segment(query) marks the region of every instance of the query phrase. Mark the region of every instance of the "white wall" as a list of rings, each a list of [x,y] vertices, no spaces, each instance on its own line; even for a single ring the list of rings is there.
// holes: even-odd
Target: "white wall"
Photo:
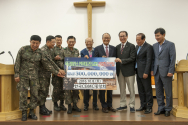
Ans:
[[[0,63],[8,64],[12,64],[12,60],[7,52],[11,51],[15,59],[18,51],[21,46],[28,45],[30,36],[36,34],[42,36],[42,42],[40,47],[45,44],[45,40],[47,35],[55,35],[60,34],[63,38],[63,46],[66,47],[66,39],[69,35],[73,35],[77,38],[77,42],[75,47],[81,50],[86,47],[84,41],[87,36],[87,8],[76,8],[73,6],[73,2],[83,1],[81,0],[0,0],[0,52],[4,50],[6,52],[4,55],[0,55]],[[188,42],[186,42],[187,38],[188,30],[188,1],[186,0],[106,0],[106,7],[97,7],[93,8],[93,32],[94,46],[102,44],[102,34],[106,32],[110,33],[112,38],[110,44],[115,46],[120,43],[118,36],[119,31],[124,30],[128,31],[129,35],[128,41],[132,43],[136,44],[135,38],[136,34],[141,32],[145,33],[146,37],[146,41],[152,44],[156,42],[154,35],[154,30],[159,27],[163,27],[166,31],[166,39],[167,39],[175,43],[176,47],[177,55],[177,60],[185,59],[187,51]],[[119,91],[114,91],[114,93],[119,93]]]

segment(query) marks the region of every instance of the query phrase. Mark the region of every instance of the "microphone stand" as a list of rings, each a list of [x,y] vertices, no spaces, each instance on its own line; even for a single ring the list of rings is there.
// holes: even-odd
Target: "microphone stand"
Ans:
[[[10,51],[8,51],[8,52],[12,58],[13,60],[13,65],[14,63],[14,59]]]

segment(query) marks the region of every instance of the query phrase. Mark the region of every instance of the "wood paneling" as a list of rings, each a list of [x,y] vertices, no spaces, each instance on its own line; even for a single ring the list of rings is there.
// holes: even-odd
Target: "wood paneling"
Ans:
[[[172,114],[177,117],[186,118],[188,118],[188,109],[186,105],[185,104],[185,97],[186,97],[188,93],[185,92],[187,91],[183,91],[186,89],[184,89],[186,86],[183,81],[183,73],[187,72],[188,70],[188,61],[186,60],[181,60],[181,62],[180,60],[176,66],[175,70],[177,73],[178,93],[178,105],[174,105],[172,110]]]
[[[11,78],[12,82],[11,83],[11,88],[12,94],[11,92],[12,96],[11,101],[12,99],[12,105],[11,110],[14,111],[12,110],[17,110],[19,107],[19,92],[16,88],[17,84],[14,79],[14,77],[12,74]]]
[[[0,105],[1,109],[0,116],[0,121],[2,121],[14,119],[21,118],[21,112],[22,111],[18,110],[19,106],[19,93],[16,89],[16,85],[18,84],[14,81],[14,65],[8,65],[0,64]]]

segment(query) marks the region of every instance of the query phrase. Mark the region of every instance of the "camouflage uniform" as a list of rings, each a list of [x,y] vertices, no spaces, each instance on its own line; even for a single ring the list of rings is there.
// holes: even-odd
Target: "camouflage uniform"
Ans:
[[[61,78],[57,76],[53,75],[52,80],[53,90],[52,97],[52,101],[55,102],[59,101],[60,99],[63,103],[64,102],[64,98],[63,83],[63,78]],[[60,47],[55,46],[53,50],[53,57],[54,61],[57,65],[58,66],[60,67],[58,68],[64,69],[64,59],[63,55],[64,49],[63,47],[59,48]],[[61,59],[60,60],[56,60],[54,59],[58,54]]]
[[[79,90],[65,90],[65,103],[67,104],[71,104],[72,102],[76,104],[78,100],[78,98]],[[65,48],[64,49],[64,57],[78,57],[79,55],[79,51],[75,48],[74,47],[72,51],[67,47]],[[72,82],[74,82],[73,80]]]
[[[53,64],[54,65],[56,64],[46,56],[47,55],[42,54],[40,49],[38,49],[35,51],[32,50],[30,46],[30,45],[22,47],[20,50],[19,50],[16,58],[15,67],[15,78],[18,77],[20,78],[20,82],[17,85],[17,89],[19,92],[20,97],[19,104],[19,108],[22,112],[23,111],[28,109],[26,108],[35,109],[37,105],[37,103],[40,99],[38,95],[39,85],[38,73],[39,69],[42,65],[48,69],[48,70],[57,75],[58,73],[58,71],[53,68]],[[30,86],[30,102],[27,106],[28,89]]]
[[[39,102],[39,106],[44,105],[46,101],[46,97],[48,96],[49,90],[50,80],[51,76],[51,72],[48,71],[48,69],[47,71],[43,65],[41,68],[40,66],[39,75],[39,83],[40,87],[39,92],[40,101]],[[52,60],[53,56],[53,49],[49,49],[47,45],[45,45],[42,47],[41,48],[42,53],[46,55]],[[59,71],[60,68],[58,66],[54,63],[55,64],[54,67],[55,69]]]

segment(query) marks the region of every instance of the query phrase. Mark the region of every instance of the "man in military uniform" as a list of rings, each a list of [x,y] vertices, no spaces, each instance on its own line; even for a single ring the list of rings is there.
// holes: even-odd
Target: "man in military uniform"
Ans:
[[[63,83],[63,79],[54,75],[53,74],[52,83],[53,87],[52,100],[54,103],[54,110],[59,111],[64,110],[62,111],[66,111],[67,110],[65,106],[64,105],[64,98]],[[62,45],[62,36],[58,35],[55,36],[56,45],[53,50],[54,54],[53,56],[54,56],[53,58],[58,67],[61,67],[59,68],[64,69],[64,59],[63,54],[64,48],[60,45]],[[57,101],[59,101],[60,99],[60,107],[58,106]]]
[[[34,110],[37,106],[37,102],[38,102],[40,98],[38,97],[39,83],[38,75],[39,67],[43,65],[46,69],[56,75],[63,77],[62,72],[59,68],[57,69],[54,68],[55,63],[46,56],[47,55],[42,54],[40,49],[38,49],[41,42],[41,40],[40,36],[36,35],[32,35],[30,39],[30,45],[22,47],[18,52],[16,59],[15,66],[15,81],[20,83],[17,84],[17,89],[19,92],[20,97],[19,104],[19,108],[22,112],[22,121],[26,121],[27,119],[27,108],[30,108],[30,110],[28,118],[30,118],[36,120],[37,120],[37,116],[34,114]],[[28,89],[30,86],[30,103],[28,104],[27,105]]]
[[[65,90],[65,102],[68,106],[68,110],[67,113],[70,114],[72,113],[72,110],[79,112],[81,112],[81,108],[80,110],[77,106],[79,91],[77,90]],[[76,38],[73,36],[69,36],[67,39],[67,41],[68,47],[64,48],[64,57],[78,57],[79,55],[79,51],[75,48],[74,47],[74,46],[76,42]],[[71,103],[73,103],[73,107],[72,109]],[[75,80],[70,81],[73,82],[75,82]]]
[[[49,91],[50,80],[51,76],[51,72],[47,71],[44,66],[42,66],[39,71],[39,82],[40,86],[39,93],[40,100],[39,103],[40,109],[39,111],[41,115],[49,115],[53,112],[49,110],[48,110],[45,105],[46,99],[48,95]],[[52,48],[54,47],[55,43],[55,37],[53,36],[47,36],[46,39],[46,44],[42,47],[41,48],[42,53],[46,55],[52,60],[53,58],[53,52]],[[54,66],[57,68],[60,68],[55,64]]]

